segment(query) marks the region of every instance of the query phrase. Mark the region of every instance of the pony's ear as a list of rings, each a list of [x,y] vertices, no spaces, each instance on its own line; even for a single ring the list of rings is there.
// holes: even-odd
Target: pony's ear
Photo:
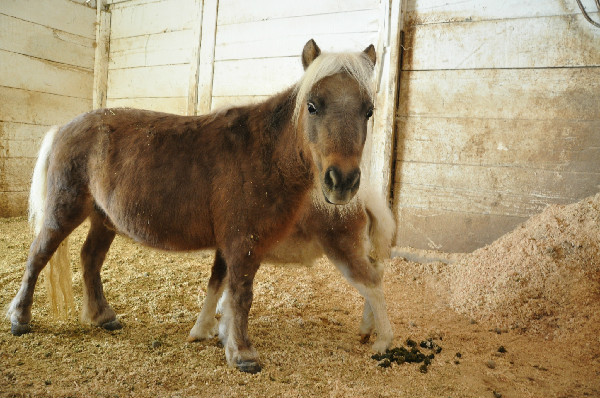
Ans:
[[[374,46],[372,45],[374,44],[370,44],[363,52],[364,52],[374,65],[375,65],[376,61],[376,51]]]
[[[305,71],[311,63],[321,54],[321,50],[313,39],[310,39],[305,45],[302,52],[302,63]]]

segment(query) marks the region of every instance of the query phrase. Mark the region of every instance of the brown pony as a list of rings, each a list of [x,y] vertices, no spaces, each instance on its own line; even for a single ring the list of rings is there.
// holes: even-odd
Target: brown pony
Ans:
[[[378,352],[383,352],[390,346],[393,336],[392,330],[387,314],[382,285],[383,268],[379,260],[389,258],[392,235],[395,229],[395,223],[385,200],[377,194],[375,189],[366,189],[361,187],[356,197],[346,205],[332,206],[325,202],[322,194],[315,189],[312,193],[310,205],[302,212],[292,234],[278,244],[265,256],[264,261],[278,264],[297,263],[310,265],[325,253],[340,271],[365,299],[363,315],[359,330],[362,343],[367,343],[373,331],[377,331],[377,339],[372,348]],[[190,333],[187,341],[194,341],[212,338],[218,333],[223,345],[226,345],[228,324],[231,310],[227,306],[228,295],[224,281],[226,275],[224,262],[221,254],[217,252],[204,303],[196,323]],[[220,296],[222,317],[218,326],[215,314]]]
[[[100,109],[81,115],[62,127],[51,129],[44,139],[34,171],[30,200],[30,217],[37,233],[30,249],[21,286],[8,311],[13,335],[29,332],[33,293],[39,274],[49,261],[64,264],[65,243],[70,233],[89,216],[91,226],[81,252],[84,287],[83,319],[110,330],[122,327],[105,297],[100,277],[100,268],[117,231],[143,244],[160,249],[185,251],[216,247],[217,253],[210,282],[217,292],[225,279],[229,292],[225,305],[226,358],[229,364],[247,372],[259,372],[258,354],[252,345],[247,332],[248,316],[253,297],[253,280],[261,261],[274,246],[289,234],[310,201],[309,192],[314,188],[329,206],[347,204],[353,199],[360,186],[360,163],[367,132],[367,121],[373,111],[372,72],[376,57],[373,45],[358,54],[323,54],[312,39],[303,48],[302,57],[305,73],[297,84],[259,104],[238,107],[204,116],[182,116],[132,109]],[[380,272],[368,263],[352,269],[350,279],[364,285],[366,319],[370,310],[387,343],[392,339],[389,323],[380,308],[382,298],[365,291],[380,291]],[[69,302],[70,280],[59,283],[64,301]],[[62,265],[56,273],[61,275],[70,267]],[[384,349],[382,342],[377,344],[378,351]]]

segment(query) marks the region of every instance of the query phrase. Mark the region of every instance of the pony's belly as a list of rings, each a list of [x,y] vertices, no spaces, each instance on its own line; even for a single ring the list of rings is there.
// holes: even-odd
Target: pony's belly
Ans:
[[[171,211],[141,212],[132,211],[131,207],[122,206],[114,209],[109,206],[104,210],[117,232],[128,237],[141,244],[159,249],[173,251],[192,251],[216,247],[212,222],[209,216],[200,212],[174,215],[173,211],[178,209],[171,209]]]
[[[294,235],[291,235],[285,240],[274,246],[269,252],[263,261],[278,264],[287,264],[292,263],[310,266],[319,258],[324,254],[323,250],[317,239],[308,239]]]

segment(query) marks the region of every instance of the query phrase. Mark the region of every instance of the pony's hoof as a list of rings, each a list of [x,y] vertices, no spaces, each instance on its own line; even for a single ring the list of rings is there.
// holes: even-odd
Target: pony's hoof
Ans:
[[[360,342],[361,344],[365,344],[369,342],[370,338],[370,334],[368,333],[364,334],[361,334],[360,337]]]
[[[107,322],[101,325],[102,328],[109,331],[113,331],[118,330],[123,328],[122,324],[116,319],[115,320]]]
[[[236,367],[241,371],[246,373],[255,374],[261,371],[261,367],[257,362],[253,361],[245,361],[239,360],[241,361],[236,362]]]
[[[381,354],[386,352],[386,350],[390,347],[391,343],[390,341],[384,340],[376,340],[372,347],[372,350],[377,353]]]
[[[28,333],[31,331],[31,327],[29,323],[25,323],[11,322],[11,333],[15,336],[20,336],[24,334]]]

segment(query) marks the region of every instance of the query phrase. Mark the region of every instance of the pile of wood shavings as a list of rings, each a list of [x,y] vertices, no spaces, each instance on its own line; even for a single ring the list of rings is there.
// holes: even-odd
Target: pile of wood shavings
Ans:
[[[512,328],[541,333],[547,338],[576,336],[580,338],[588,336],[596,340],[600,332],[600,194],[570,205],[550,205],[541,213],[532,217],[518,228],[489,245],[474,252],[451,266],[449,270],[450,305],[459,312],[467,314],[476,320],[493,322],[500,328]]]

